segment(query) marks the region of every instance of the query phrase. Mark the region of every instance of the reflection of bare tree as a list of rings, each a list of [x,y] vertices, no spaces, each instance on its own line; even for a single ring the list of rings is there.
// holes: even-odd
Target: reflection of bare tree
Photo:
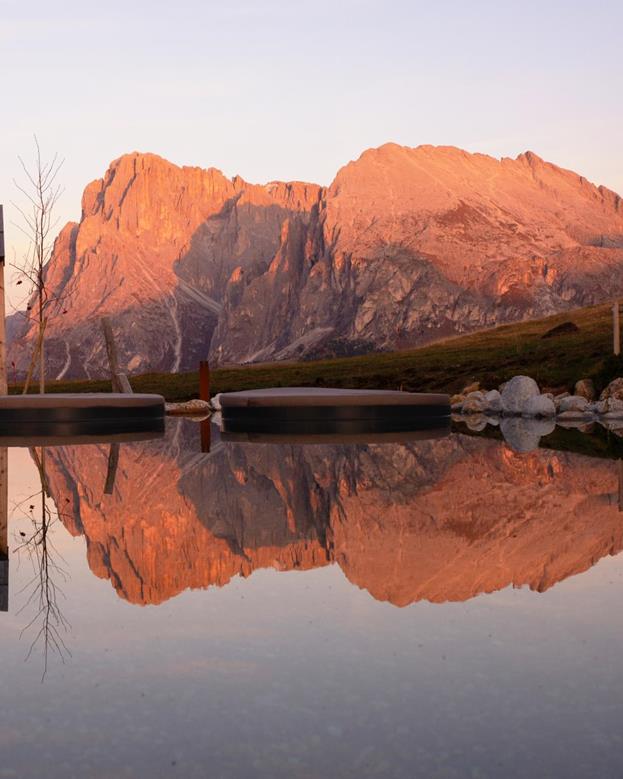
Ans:
[[[7,447],[0,447],[0,611],[7,611],[9,598],[9,567],[8,544],[8,452]]]
[[[34,576],[24,587],[21,592],[29,593],[26,601],[18,613],[34,609],[35,613],[22,631],[22,635],[35,630],[26,658],[30,658],[38,645],[42,644],[43,662],[43,680],[47,672],[50,651],[56,653],[64,664],[66,657],[71,655],[62,636],[70,627],[59,606],[59,600],[64,597],[58,581],[67,581],[68,574],[58,561],[61,557],[53,543],[53,528],[61,516],[50,499],[45,467],[45,448],[30,451],[39,473],[40,489],[20,503],[16,508],[27,516],[31,524],[30,532],[20,532],[18,554],[25,554],[33,566]]]

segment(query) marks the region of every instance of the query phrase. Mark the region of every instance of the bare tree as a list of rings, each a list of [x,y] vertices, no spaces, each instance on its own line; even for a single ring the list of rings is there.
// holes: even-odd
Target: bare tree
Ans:
[[[53,545],[52,530],[61,515],[51,502],[46,470],[45,448],[30,450],[38,471],[40,484],[38,492],[28,497],[16,508],[23,511],[30,518],[31,532],[21,532],[16,551],[18,555],[26,554],[33,566],[33,576],[22,591],[27,593],[26,601],[18,613],[33,608],[34,614],[22,631],[22,635],[34,631],[26,659],[30,658],[38,644],[42,644],[43,665],[42,682],[46,676],[50,651],[56,653],[63,663],[71,654],[64,641],[64,636],[70,627],[61,610],[60,601],[64,596],[59,581],[66,582],[69,575],[59,562],[59,556]]]
[[[50,161],[43,161],[38,140],[34,135],[35,151],[34,161],[31,168],[18,156],[25,178],[24,183],[14,182],[19,191],[27,198],[28,205],[21,207],[13,203],[24,223],[15,225],[27,237],[29,244],[22,263],[14,265],[21,277],[17,283],[26,281],[29,285],[26,315],[29,321],[36,324],[37,336],[24,386],[24,393],[28,392],[37,361],[39,365],[39,392],[45,392],[45,332],[51,313],[61,310],[61,301],[50,294],[46,284],[46,266],[51,256],[57,224],[54,213],[59,198],[63,191],[57,180],[64,161],[55,153]]]

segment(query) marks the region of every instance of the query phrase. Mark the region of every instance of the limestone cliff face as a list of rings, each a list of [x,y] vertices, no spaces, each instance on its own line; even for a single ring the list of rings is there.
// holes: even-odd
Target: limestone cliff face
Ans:
[[[63,376],[100,375],[105,369],[105,357],[97,319],[104,313],[113,317],[125,368],[130,372],[191,369],[207,354],[220,363],[342,354],[415,345],[450,334],[593,303],[623,292],[623,203],[618,195],[526,152],[515,159],[497,159],[448,147],[421,146],[413,149],[389,144],[369,151],[340,170],[329,189],[301,183],[250,185],[238,177],[230,180],[214,169],[180,168],[153,155],[131,154],[114,161],[104,177],[85,189],[81,223],[68,225],[60,234],[47,272],[51,294],[60,300],[58,316],[52,318],[48,332],[50,373]],[[22,330],[15,335],[10,356],[23,373],[33,333]]]
[[[167,441],[122,446],[114,494],[104,495],[108,451],[106,447],[61,448],[49,451],[48,468],[52,493],[70,532],[86,536],[89,564],[95,574],[110,581],[120,596],[137,604],[157,604],[187,589],[226,585],[234,575],[249,576],[255,569],[299,570],[337,563],[349,580],[377,598],[402,607],[415,601],[459,601],[512,585],[543,591],[562,579],[586,570],[606,555],[619,553],[623,547],[623,527],[616,497],[617,483],[615,463],[542,450],[518,456],[496,441],[453,435],[437,441],[365,446],[280,446],[229,444],[216,448],[212,455],[199,455],[197,430],[177,422]]]
[[[623,260],[623,204],[617,195],[527,153],[514,160],[469,154],[458,149],[426,146],[410,149],[391,144],[364,153],[360,159],[344,167],[323,196],[317,217],[303,235],[291,235],[268,272],[239,282],[231,289],[212,344],[212,353],[223,361],[332,354],[417,345],[447,335],[605,300],[612,282],[622,288],[615,272]],[[236,329],[241,316],[273,322],[271,332]],[[287,315],[282,314],[285,299]]]
[[[51,297],[60,301],[52,312],[46,334],[50,375],[61,377],[104,375],[108,366],[99,321],[104,314],[111,317],[124,368],[131,373],[159,370],[177,371],[196,367],[196,360],[207,357],[224,293],[232,273],[241,273],[246,267],[263,269],[278,252],[283,222],[307,219],[312,206],[318,199],[319,187],[303,184],[249,185],[240,178],[228,179],[217,169],[179,168],[152,154],[129,154],[112,163],[104,178],[89,185],[83,195],[81,223],[67,225],[59,235],[46,274]],[[35,336],[34,329],[20,331],[11,348],[11,358],[20,373],[28,362],[28,348]]]

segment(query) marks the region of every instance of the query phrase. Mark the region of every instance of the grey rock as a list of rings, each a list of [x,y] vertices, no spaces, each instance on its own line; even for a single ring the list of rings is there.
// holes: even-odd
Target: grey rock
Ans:
[[[480,413],[474,413],[469,415],[464,419],[465,423],[470,430],[477,432],[479,432],[485,429],[488,423],[488,421],[485,415]]]
[[[566,397],[561,400],[558,406],[558,411],[561,413],[572,411],[579,412],[587,412],[588,402],[586,398],[581,396],[572,395]]]
[[[617,432],[623,429],[623,418],[617,417],[603,417],[599,419],[599,423],[605,428],[613,432]]]
[[[524,410],[526,403],[529,399],[539,395],[539,389],[534,379],[526,376],[515,376],[505,385],[501,395],[501,400],[503,413],[511,415],[520,415]]]
[[[554,398],[554,403],[557,411],[559,410],[560,406],[560,405],[565,398],[570,397],[570,393],[566,392],[558,394]]]
[[[500,391],[494,389],[485,393],[484,398],[484,411],[489,414],[500,414],[502,411],[502,403]]]
[[[623,401],[613,397],[610,397],[604,400],[601,400],[594,404],[594,411],[599,414],[623,415]]]
[[[616,378],[603,390],[600,396],[600,400],[612,399],[623,400],[623,378]]]
[[[595,423],[594,420],[574,419],[559,419],[556,420],[557,426],[566,429],[575,429],[585,433],[589,433],[593,431],[595,427]]]
[[[516,417],[514,418],[503,418],[500,424],[500,428],[506,442],[515,452],[522,453],[526,453],[538,448],[542,436],[549,435],[555,428],[555,421],[552,419],[525,419]]]
[[[545,418],[554,417],[556,414],[556,409],[553,400],[545,395],[538,395],[527,399],[524,405],[524,411],[522,412],[522,416],[527,417],[541,417]]]
[[[198,399],[195,399],[184,402],[178,403],[168,403],[165,405],[166,413],[170,415],[200,415],[204,418],[210,415],[211,407],[209,402]]]
[[[558,422],[569,420],[580,420],[589,421],[593,419],[594,415],[589,411],[567,410],[569,411],[559,412],[556,418]]]
[[[586,379],[581,379],[575,384],[574,391],[574,395],[585,397],[589,402],[596,398],[596,393],[593,380],[584,378]]]

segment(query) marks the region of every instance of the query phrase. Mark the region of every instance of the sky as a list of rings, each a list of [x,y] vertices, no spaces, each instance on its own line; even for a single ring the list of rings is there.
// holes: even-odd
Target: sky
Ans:
[[[623,2],[443,0],[316,0],[312,3],[295,0],[125,0],[89,1],[0,0],[0,202],[5,202],[8,257],[21,257],[26,245],[12,223],[18,219],[11,202],[24,203],[12,180],[22,181],[17,156],[32,159],[34,132],[47,159],[57,152],[65,160],[60,179],[65,190],[56,210],[60,224],[80,216],[80,196],[87,182],[102,176],[111,160],[133,150],[155,152],[176,163],[220,168],[228,176],[238,174],[250,182],[299,179],[329,184],[339,168],[367,148],[391,141],[407,145],[448,144],[497,156],[515,156],[527,149],[623,194],[623,154],[621,147],[623,72],[620,56]]]

